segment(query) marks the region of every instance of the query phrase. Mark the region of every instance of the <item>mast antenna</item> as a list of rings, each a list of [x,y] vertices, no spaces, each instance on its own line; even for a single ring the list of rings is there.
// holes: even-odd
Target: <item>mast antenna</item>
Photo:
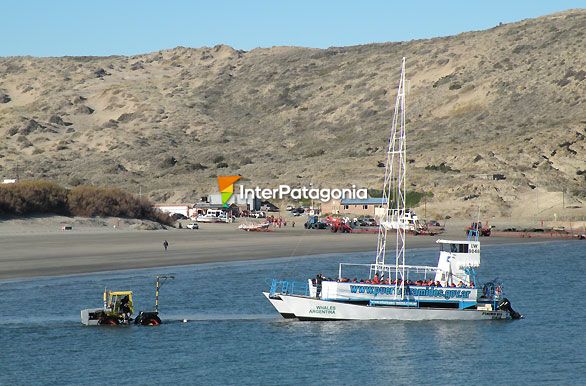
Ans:
[[[401,72],[395,104],[386,159],[384,183],[383,188],[383,203],[384,215],[380,222],[377,242],[376,271],[384,275],[387,234],[389,229],[396,228],[395,271],[395,279],[398,284],[400,275],[401,297],[404,295],[406,226],[405,222],[406,206],[406,147],[405,124],[405,96],[406,92],[405,73],[405,57],[402,57]],[[395,294],[399,294],[396,283]]]

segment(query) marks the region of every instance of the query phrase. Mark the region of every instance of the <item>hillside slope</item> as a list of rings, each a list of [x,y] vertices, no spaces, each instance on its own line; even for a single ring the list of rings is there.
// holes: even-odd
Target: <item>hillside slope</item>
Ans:
[[[524,215],[533,197],[555,195],[564,190],[568,205],[580,206],[586,195],[586,10],[577,10],[444,38],[324,49],[292,47],[259,48],[246,53],[226,46],[193,49],[181,47],[138,56],[33,58],[9,57],[0,59],[0,175],[25,177],[54,179],[64,184],[111,184],[136,192],[140,189],[158,201],[194,200],[215,187],[215,175],[241,174],[245,183],[266,187],[282,183],[343,187],[349,184],[380,188],[383,170],[376,166],[384,157],[401,57],[406,55],[409,84],[408,107],[409,189],[435,193],[428,205],[451,215],[467,214],[479,207],[493,215]],[[491,180],[493,174],[504,174],[506,180]]]

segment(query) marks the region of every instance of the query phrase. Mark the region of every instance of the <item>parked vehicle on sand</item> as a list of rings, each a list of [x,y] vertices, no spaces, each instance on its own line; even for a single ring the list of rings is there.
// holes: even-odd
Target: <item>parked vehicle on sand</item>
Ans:
[[[466,234],[469,235],[478,232],[478,235],[481,236],[489,237],[491,234],[491,227],[487,226],[489,225],[483,226],[482,222],[473,222],[466,230]]]
[[[304,227],[306,229],[325,229],[327,228],[327,224],[325,222],[319,221],[319,219],[317,215],[313,215],[315,216],[309,216],[307,221],[305,222]]]

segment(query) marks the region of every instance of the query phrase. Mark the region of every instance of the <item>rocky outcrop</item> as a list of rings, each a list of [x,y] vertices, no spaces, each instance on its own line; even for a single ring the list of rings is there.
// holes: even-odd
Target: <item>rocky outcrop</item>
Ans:
[[[9,103],[11,100],[10,96],[4,91],[2,90],[0,90],[0,103]]]

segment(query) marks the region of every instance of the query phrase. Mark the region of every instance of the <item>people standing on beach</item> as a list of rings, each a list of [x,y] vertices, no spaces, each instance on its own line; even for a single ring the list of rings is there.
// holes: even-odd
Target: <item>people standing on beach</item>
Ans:
[[[167,251],[169,244],[167,240],[164,240],[163,244],[165,252],[166,251]]]

